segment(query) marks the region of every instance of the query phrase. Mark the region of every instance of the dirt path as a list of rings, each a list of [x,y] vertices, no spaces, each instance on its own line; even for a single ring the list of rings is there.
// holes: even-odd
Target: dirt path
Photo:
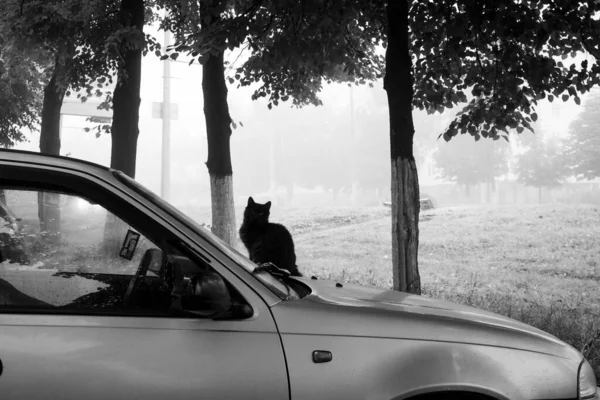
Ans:
[[[387,223],[390,223],[391,216],[387,216],[383,217],[375,218],[363,221],[344,224],[339,224],[331,226],[322,227],[316,228],[312,230],[307,231],[298,233],[294,235],[294,242],[300,243],[312,239],[312,235],[320,233],[340,231],[342,232],[356,228],[360,226],[366,226],[370,224],[378,224],[384,221]],[[430,214],[425,214],[420,216],[420,223],[426,222],[432,219],[433,216]]]
[[[364,226],[382,221],[389,221],[391,217],[387,217],[377,218],[375,219],[353,223],[346,224],[342,224],[331,226],[316,228],[316,229],[300,233],[295,235],[294,240],[295,243],[299,243],[307,241],[316,238],[312,237],[318,234],[322,234],[326,232],[341,232],[346,231],[357,228],[357,227]]]

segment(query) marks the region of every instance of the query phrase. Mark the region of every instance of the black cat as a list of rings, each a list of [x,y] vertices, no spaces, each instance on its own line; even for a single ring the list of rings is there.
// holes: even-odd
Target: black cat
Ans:
[[[249,258],[254,262],[258,264],[269,262],[274,264],[278,267],[289,271],[292,276],[302,276],[296,264],[296,258],[293,239],[290,233],[283,225],[269,222],[269,218],[271,202],[263,204],[256,203],[251,197],[249,197],[242,225],[239,231],[240,237],[249,253]]]

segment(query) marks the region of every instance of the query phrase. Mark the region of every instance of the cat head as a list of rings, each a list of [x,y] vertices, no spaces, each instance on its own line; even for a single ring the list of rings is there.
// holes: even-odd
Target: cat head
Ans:
[[[251,196],[248,200],[247,206],[244,213],[244,220],[251,222],[262,224],[268,223],[268,219],[270,214],[271,200],[264,204],[256,203]]]

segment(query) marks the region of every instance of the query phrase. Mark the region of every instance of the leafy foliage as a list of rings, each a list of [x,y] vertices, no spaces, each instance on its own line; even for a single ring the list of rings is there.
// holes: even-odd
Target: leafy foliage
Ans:
[[[532,124],[537,120],[536,105],[542,99],[580,102],[580,96],[600,81],[600,67],[596,61],[584,60],[576,64],[567,59],[585,52],[600,57],[600,21],[593,16],[600,8],[595,0],[580,0],[570,3],[528,0],[520,2],[497,1],[444,0],[432,2],[412,2],[410,13],[411,49],[413,59],[414,107],[434,113],[458,106],[462,108],[442,136],[446,141],[463,132],[475,137],[506,138],[511,131],[533,130]],[[324,82],[343,82],[366,83],[384,76],[384,60],[378,45],[387,46],[384,30],[384,2],[377,0],[302,1],[298,0],[241,2],[227,1],[213,2],[202,19],[197,15],[202,2],[189,0],[163,0],[163,4],[174,3],[173,14],[164,26],[179,32],[173,59],[183,50],[200,59],[215,49],[233,49],[240,45],[251,52],[242,65],[235,68],[231,82],[238,81],[241,86],[258,85],[252,98],[267,98],[269,108],[291,99],[293,105],[321,104],[318,94]]]
[[[569,135],[565,143],[565,149],[564,154],[571,173],[579,179],[592,179],[600,177],[600,136],[597,128],[600,123],[600,92],[593,92],[585,102],[583,112],[571,123]]]
[[[168,11],[167,16],[161,20],[161,27],[172,32],[175,37],[175,44],[168,49],[170,54],[161,56],[165,58],[177,59],[180,53],[186,53],[196,60],[203,64],[210,54],[216,54],[227,49],[232,50],[243,44],[248,36],[255,34],[259,25],[263,24],[267,17],[266,10],[261,4],[262,2],[255,0],[248,2],[237,0],[218,0],[214,1],[192,0],[157,0],[157,4]],[[156,55],[162,55],[157,50]]]
[[[38,0],[24,2],[20,0],[5,0],[0,7],[2,17],[0,21],[0,30],[6,39],[3,47],[18,48],[22,58],[29,54],[29,65],[34,61],[41,65],[45,76],[45,80],[49,80],[58,63],[62,72],[57,78],[60,90],[66,90],[67,97],[74,93],[83,103],[92,97],[104,97],[99,108],[109,110],[112,106],[112,89],[116,83],[114,79],[123,64],[125,51],[130,48],[143,48],[145,53],[161,49],[156,39],[122,23],[119,19],[120,0]],[[97,134],[110,132],[110,125],[93,120],[89,121],[98,124],[92,128]],[[153,11],[154,1],[146,1],[146,19],[149,23],[156,19]]]
[[[565,2],[527,0],[519,2],[500,0],[496,1],[445,0],[432,2],[413,2],[411,12],[412,47],[414,67],[413,71],[415,86],[414,105],[429,112],[441,112],[462,103],[467,103],[443,134],[444,139],[448,140],[460,133],[467,133],[475,138],[488,137],[495,139],[507,136],[512,128],[520,133],[525,129],[533,130],[532,125],[537,119],[535,108],[539,100],[546,98],[551,101],[560,97],[564,102],[571,98],[580,103],[580,95],[599,82],[600,66],[594,61],[585,60],[578,64],[564,65],[565,60],[582,52],[598,56],[600,23],[594,16],[600,6],[594,0]]]
[[[317,0],[251,1],[227,0],[208,2],[196,0],[158,0],[159,4],[170,11],[169,16],[162,23],[162,27],[175,33],[176,44],[172,46],[170,54],[162,57],[177,58],[180,53],[185,53],[202,63],[209,54],[224,50],[233,50],[240,47],[251,52],[241,66],[230,65],[229,70],[233,72],[228,82],[246,86],[261,82],[253,95],[253,99],[268,98],[269,109],[291,99],[293,105],[321,104],[318,94],[324,82],[349,82],[363,84],[381,77],[384,67],[384,59],[376,45],[383,43],[383,1],[340,0],[328,2]]]
[[[237,68],[235,77],[242,86],[248,86],[258,82],[262,83],[253,95],[253,99],[268,98],[268,107],[277,106],[279,101],[286,102],[291,96],[293,105],[300,106],[310,104],[319,105],[323,103],[317,96],[324,82],[350,82],[356,84],[364,84],[382,77],[385,61],[383,56],[376,46],[385,42],[383,2],[354,0],[324,2],[317,0],[289,0],[275,5],[269,23],[264,29],[265,33],[260,40],[248,41],[253,52],[242,67]]]
[[[39,122],[39,110],[41,106],[42,75],[39,70],[37,65],[18,49],[2,45],[0,49],[0,147],[12,147],[18,142],[26,140],[22,129],[35,130]]]
[[[441,177],[457,183],[468,188],[475,184],[492,181],[496,177],[500,176],[508,172],[508,157],[510,149],[506,143],[496,143],[492,141],[475,141],[471,138],[467,136],[461,136],[450,142],[440,142],[434,156],[435,163],[440,170]]]
[[[118,35],[117,22],[118,1],[88,0],[66,0],[36,1],[6,0],[0,6],[0,31],[3,37],[2,48],[4,52],[14,49],[10,55],[13,64],[19,64],[20,68],[35,72],[36,82],[29,81],[27,86],[32,90],[40,92],[39,86],[44,86],[49,82],[56,83],[56,90],[70,95],[72,90],[82,102],[93,96],[100,97],[113,82],[114,72],[118,66],[118,52],[112,51],[114,42],[124,39]],[[21,121],[16,125],[31,128],[33,122],[38,122],[39,107],[36,106],[35,114],[30,121]],[[25,112],[21,115],[33,115]]]
[[[70,87],[76,91],[84,89],[84,93],[77,93],[84,102],[88,96],[101,95],[101,89],[107,84],[112,83],[113,72],[116,66],[116,55],[110,52],[112,38],[117,26],[116,12],[118,11],[118,1],[86,0],[68,0],[36,1],[6,0],[1,8],[6,18],[3,27],[3,32],[10,32],[10,40],[13,45],[19,45],[46,59],[47,71],[54,70],[54,60],[63,67],[64,75],[59,77],[58,85],[65,90]]]

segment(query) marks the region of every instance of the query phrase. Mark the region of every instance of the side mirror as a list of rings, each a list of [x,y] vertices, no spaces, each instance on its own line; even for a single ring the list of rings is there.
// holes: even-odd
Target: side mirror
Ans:
[[[145,260],[144,261],[148,266],[148,270],[161,277],[164,273],[165,258],[162,250],[154,248],[155,249],[149,249],[145,252],[144,256]]]
[[[196,275],[192,280],[192,288],[194,292],[194,297],[209,307],[209,309],[213,312],[211,316],[213,320],[217,320],[246,319],[252,317],[254,312],[251,306],[244,304],[233,303],[228,287],[222,277],[209,269],[201,273]]]
[[[167,275],[166,279],[171,288],[171,299],[170,312],[176,315],[189,316],[200,315],[217,319],[244,319],[252,317],[254,310],[248,305],[235,303],[231,295],[230,290],[225,281],[220,275],[207,266],[201,268],[185,257],[168,255],[166,260],[163,274]]]
[[[231,308],[232,300],[228,288],[220,275],[211,270],[200,271],[200,272],[193,276],[190,283],[193,294],[194,300],[204,304],[214,311],[225,311]]]

